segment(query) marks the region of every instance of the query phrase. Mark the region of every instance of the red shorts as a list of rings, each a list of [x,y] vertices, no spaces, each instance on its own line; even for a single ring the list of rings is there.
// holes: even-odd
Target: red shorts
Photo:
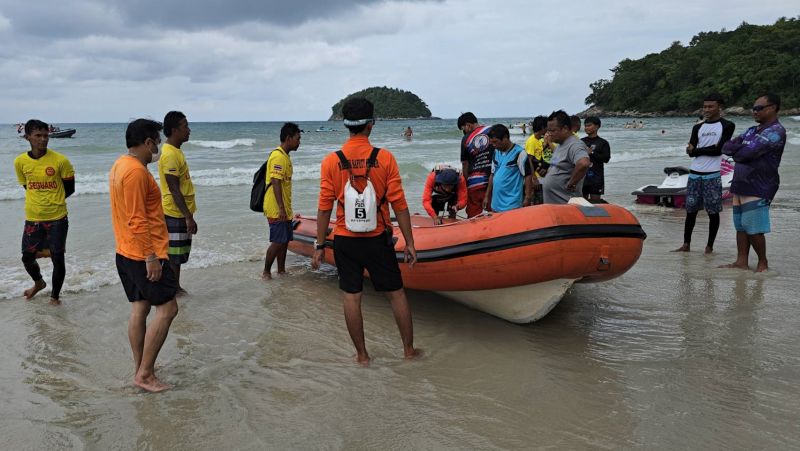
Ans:
[[[483,212],[483,202],[486,194],[487,186],[483,184],[483,186],[468,190],[468,198],[466,208],[466,213],[468,217],[473,217],[478,215]]]

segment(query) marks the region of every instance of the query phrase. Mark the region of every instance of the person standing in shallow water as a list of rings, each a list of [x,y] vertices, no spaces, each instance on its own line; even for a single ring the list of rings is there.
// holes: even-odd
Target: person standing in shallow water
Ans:
[[[389,210],[390,203],[405,241],[405,261],[414,266],[416,256],[409,212],[397,163],[389,150],[374,148],[368,139],[375,123],[373,104],[368,99],[355,97],[348,100],[343,106],[344,124],[350,132],[350,137],[339,152],[329,153],[322,162],[315,248],[311,265],[316,270],[324,261],[325,243],[334,201],[337,205],[333,247],[335,263],[339,274],[339,287],[344,293],[344,311],[347,328],[356,350],[355,361],[365,366],[371,361],[365,345],[361,306],[365,268],[375,289],[387,294],[401,337],[405,359],[413,359],[421,353],[414,348],[412,315],[403,286],[402,278],[391,235],[392,228]],[[345,211],[345,187],[349,180],[359,189],[364,190],[368,180],[374,187],[375,199],[383,199],[377,207],[374,231],[355,232],[348,229]],[[363,208],[349,219],[365,218]]]
[[[721,117],[721,109],[724,102],[720,94],[713,93],[706,96],[703,103],[704,121],[693,126],[689,143],[686,148],[686,153],[693,158],[690,168],[685,207],[687,212],[684,230],[684,243],[674,252],[689,252],[692,235],[698,213],[701,209],[705,209],[709,217],[709,233],[705,253],[711,253],[719,227],[722,204],[722,184],[720,171],[723,145],[730,140],[734,132],[735,124]]]
[[[60,305],[60,293],[65,277],[65,253],[68,224],[66,200],[75,191],[74,170],[69,160],[63,155],[48,148],[49,138],[48,131],[49,125],[39,120],[31,119],[24,126],[25,138],[30,144],[31,150],[15,158],[14,165],[18,181],[25,190],[25,221],[22,242],[22,259],[25,269],[35,283],[32,287],[24,291],[24,296],[28,301],[37,293],[46,287],[40,268],[36,260],[37,256],[49,255],[53,264],[52,285],[50,305]]]
[[[779,121],[780,97],[775,94],[767,94],[757,98],[752,108],[753,116],[758,125],[750,128],[744,133],[725,144],[721,152],[732,157],[735,162],[733,179],[730,190],[733,195],[733,220],[736,231],[737,255],[736,261],[722,267],[749,269],[749,247],[754,249],[758,258],[756,273],[768,270],[765,234],[771,231],[769,207],[777,192],[780,181],[778,170],[786,142],[786,130]]]
[[[168,252],[169,238],[161,201],[161,193],[156,182],[145,166],[159,158],[159,151],[161,123],[146,119],[137,119],[128,125],[125,136],[128,153],[119,157],[109,172],[110,203],[113,229],[116,245],[116,266],[121,282],[131,306],[131,314],[128,326],[128,334],[135,365],[134,384],[149,392],[162,392],[172,387],[156,378],[154,366],[156,359],[166,339],[170,326],[178,311],[177,303],[175,299],[178,289],[177,279],[168,263]],[[147,325],[147,318],[153,305],[157,308],[155,318]]]
[[[180,284],[180,266],[188,261],[192,242],[192,235],[197,234],[198,228],[193,216],[196,211],[195,192],[183,151],[180,146],[189,140],[191,131],[185,115],[177,111],[170,111],[164,118],[164,133],[167,138],[161,149],[161,157],[158,161],[158,166],[162,199],[162,204],[165,214],[165,219],[170,237],[169,250],[169,263],[177,279],[179,288],[178,295],[183,295],[187,292]]]
[[[262,279],[267,280],[271,279],[271,267],[277,257],[278,263],[278,274],[286,274],[285,263],[289,241],[293,240],[292,217],[292,183],[293,167],[289,154],[299,148],[301,139],[301,131],[296,123],[286,122],[280,130],[281,145],[273,150],[268,157],[267,170],[268,185],[264,200],[263,210],[268,222],[270,234],[269,238],[270,242],[265,258],[265,266],[262,275]]]

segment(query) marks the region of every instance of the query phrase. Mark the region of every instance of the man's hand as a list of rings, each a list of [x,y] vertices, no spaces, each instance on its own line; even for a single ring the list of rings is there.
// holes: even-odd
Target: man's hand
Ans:
[[[691,144],[687,144],[686,151],[687,155],[692,156],[692,154],[695,148],[695,146],[690,143]]]
[[[568,183],[566,186],[567,193],[568,192],[575,192],[576,190],[576,184],[574,183]]]
[[[483,200],[482,205],[483,210],[487,210],[488,203],[489,201],[488,196],[485,196]]]
[[[433,221],[434,225],[438,225],[442,224],[442,218],[438,216],[434,216],[433,219]]]
[[[187,229],[187,233],[192,234],[196,234],[198,230],[198,228],[197,224],[193,218],[194,217],[187,217],[185,218]]]
[[[417,260],[416,251],[413,243],[411,244],[407,244],[405,248],[404,255],[404,261],[409,264],[409,268],[413,268],[413,266]]]
[[[317,270],[319,269],[322,263],[325,263],[325,253],[324,249],[315,249],[312,258],[312,264],[311,262],[312,269]]]
[[[159,281],[162,275],[162,269],[161,262],[157,259],[154,259],[146,262],[147,279],[152,282],[156,282]]]
[[[284,222],[288,220],[288,217],[285,209],[284,208],[280,208],[279,213],[278,220],[282,222]]]

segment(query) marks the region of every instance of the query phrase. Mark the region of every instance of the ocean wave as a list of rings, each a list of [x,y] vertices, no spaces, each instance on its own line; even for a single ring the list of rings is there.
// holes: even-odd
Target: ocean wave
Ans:
[[[612,151],[610,163],[629,161],[674,157],[687,157],[686,154],[685,147],[677,146],[673,146],[657,149],[643,149],[635,151],[626,151],[616,152]]]
[[[210,187],[251,185],[257,167],[230,167],[228,168],[195,170],[191,171],[192,180],[195,186],[212,186]],[[91,174],[80,174],[79,178],[76,183],[76,190],[74,196],[86,195],[105,194],[109,193],[108,177],[107,173],[93,173]],[[315,164],[294,167],[293,180],[315,180],[319,177],[320,165]],[[16,185],[0,187],[0,201],[25,199],[25,190]],[[158,176],[154,173],[154,177],[158,180]]]
[[[186,144],[199,147],[221,149],[230,149],[236,147],[252,147],[256,144],[256,139],[248,138],[241,138],[237,139],[222,141],[190,140]]]

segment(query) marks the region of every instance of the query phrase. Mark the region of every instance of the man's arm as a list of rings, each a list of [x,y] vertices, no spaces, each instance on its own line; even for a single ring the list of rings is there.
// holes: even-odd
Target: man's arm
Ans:
[[[533,195],[533,184],[532,180],[533,176],[529,174],[524,177],[524,195],[523,206],[532,205]]]
[[[785,133],[780,133],[767,129],[759,133],[746,145],[741,145],[737,151],[732,155],[735,162],[740,163],[745,163],[761,157],[766,154],[770,153],[785,145],[786,138]]]
[[[435,177],[435,172],[431,172],[426,179],[425,185],[423,190],[422,199],[422,203],[423,207],[430,217],[434,218],[437,216],[435,211],[432,207],[432,192],[434,187]]]
[[[492,172],[489,177],[486,192],[483,200],[482,207],[485,211],[486,210],[492,195],[493,178],[494,176]]]
[[[567,183],[567,191],[571,192],[575,191],[577,186],[578,182],[584,178],[587,171],[590,166],[590,161],[588,157],[584,157],[575,162],[575,167],[570,178]]]
[[[317,236],[316,241],[319,245],[324,244],[328,231],[332,210],[318,210],[317,217]],[[320,267],[321,263],[324,263],[324,249],[314,249],[312,260],[312,268],[316,270]]]
[[[279,215],[278,220],[283,221],[288,221],[287,212],[284,203],[282,193],[281,179],[276,178],[272,177],[270,180],[272,190],[279,208]]]
[[[409,211],[407,208],[399,211],[395,211],[396,220],[405,240],[405,248],[404,252],[405,256],[405,262],[409,263],[409,267],[413,267],[413,266],[417,259],[412,230]]]
[[[463,160],[462,163],[462,175],[466,181],[469,175],[468,170],[469,166],[469,162],[467,160]]]
[[[161,277],[161,266],[155,251],[150,232],[150,228],[146,208],[146,202],[149,183],[147,170],[142,167],[141,171],[130,172],[123,182],[123,186],[125,190],[123,207],[125,211],[125,217],[134,242],[139,249],[140,254],[145,256],[146,270],[147,279],[153,282],[158,281]]]
[[[600,146],[598,146],[592,154],[592,159],[599,162],[604,164],[609,162],[611,157],[610,146],[609,142],[605,141],[601,141]]]
[[[165,174],[164,177],[175,204],[184,216],[187,226],[187,232],[191,234],[197,234],[197,225],[193,218],[193,215],[190,211],[187,205],[184,197],[180,189],[180,180],[178,176],[169,174]]]
[[[72,179],[62,179],[63,187],[64,185],[65,194],[65,198],[67,198],[71,196],[75,191],[75,182],[74,178],[70,178]]]

